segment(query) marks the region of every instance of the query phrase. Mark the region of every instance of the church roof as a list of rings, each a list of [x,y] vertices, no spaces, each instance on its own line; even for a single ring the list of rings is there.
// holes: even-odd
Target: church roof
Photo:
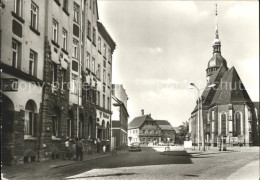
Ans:
[[[237,102],[251,102],[251,100],[239,76],[235,68],[233,66],[231,69],[224,73],[223,78],[222,77],[220,84],[214,97],[211,103],[211,105],[220,104],[225,104]]]
[[[134,118],[128,125],[128,129],[139,128],[146,120],[151,121],[155,121],[148,115],[142,115],[144,116],[139,116]]]
[[[210,79],[210,80],[208,84],[215,84],[217,85],[213,88],[210,88],[206,86],[201,96],[202,96],[204,100],[203,102],[203,106],[205,109],[205,106],[209,106],[211,103],[215,95],[216,91],[216,89],[217,89],[222,77],[223,77],[224,74],[227,70],[226,66],[221,65],[218,69],[212,76]],[[197,109],[197,104],[196,106],[192,113],[196,112],[198,108]]]

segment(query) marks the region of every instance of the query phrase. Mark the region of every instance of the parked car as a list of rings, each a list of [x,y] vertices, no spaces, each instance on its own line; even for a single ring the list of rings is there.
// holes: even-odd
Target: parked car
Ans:
[[[141,151],[140,143],[136,142],[134,143],[132,143],[129,150],[132,151]]]

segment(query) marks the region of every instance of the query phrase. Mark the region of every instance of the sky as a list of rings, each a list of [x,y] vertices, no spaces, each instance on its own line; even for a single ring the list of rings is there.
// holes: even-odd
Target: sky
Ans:
[[[153,119],[159,119],[168,120],[174,127],[179,125],[188,120],[195,106],[197,95],[197,91],[192,89],[188,89],[188,84],[191,82],[195,83],[200,89],[206,86],[206,72],[207,64],[212,56],[213,50],[212,46],[215,35],[215,26],[216,22],[215,11],[215,7],[216,1],[149,1],[98,0],[99,19],[104,25],[117,45],[113,55],[113,63],[112,83],[117,84],[123,84],[129,97],[128,104],[129,122],[135,117],[141,115],[141,109],[144,109],[145,114],[151,114]],[[218,1],[218,21],[219,37],[222,43],[221,52],[223,57],[227,60],[227,64],[229,68],[234,66],[246,88],[252,101],[259,101],[259,22],[258,1]]]

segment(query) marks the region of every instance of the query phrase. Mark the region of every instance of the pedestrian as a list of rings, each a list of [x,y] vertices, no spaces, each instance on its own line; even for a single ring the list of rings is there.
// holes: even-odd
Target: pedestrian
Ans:
[[[72,144],[71,147],[72,145],[71,151],[73,159],[74,160],[76,160],[76,144],[74,140],[72,140],[71,143]]]
[[[70,142],[68,137],[65,142],[66,154],[66,159],[70,159],[71,158],[70,155]]]
[[[81,162],[83,159],[83,144],[82,140],[77,137],[76,140],[76,160],[80,159],[78,158],[80,157]]]
[[[107,146],[103,145],[103,153],[107,152],[106,151],[106,147]]]

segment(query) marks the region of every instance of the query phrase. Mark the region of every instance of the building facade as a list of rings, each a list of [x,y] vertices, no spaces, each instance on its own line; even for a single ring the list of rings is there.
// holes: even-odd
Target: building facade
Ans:
[[[163,143],[167,143],[167,142],[171,143],[175,143],[175,136],[176,132],[175,131],[169,122],[165,120],[155,120],[161,130],[161,140]]]
[[[113,144],[112,150],[116,147],[116,149],[120,149],[124,148],[128,145],[127,140],[128,119],[129,115],[127,109],[127,103],[128,97],[124,88],[122,84],[113,84],[112,87],[112,103],[111,105],[113,114],[112,115],[112,135],[113,143],[112,141],[111,145]]]
[[[152,143],[157,144],[163,142],[169,142],[174,143],[175,141],[175,132],[171,125],[168,121],[164,120],[154,120],[151,116],[151,114],[145,115],[144,116],[144,112],[142,109],[142,116],[139,116],[135,118],[129,123],[128,128],[128,142],[129,146],[130,144],[135,142],[144,143]]]
[[[3,163],[10,164],[63,158],[65,153],[64,143],[67,138],[75,139],[77,137],[84,139],[89,151],[95,152],[99,151],[98,147],[102,145],[110,146],[110,138],[111,110],[110,106],[111,94],[112,55],[115,48],[115,43],[99,20],[97,2],[96,0],[48,0],[44,1],[36,0],[15,0],[13,1],[3,1],[1,8],[1,24],[0,28],[1,42],[1,87],[3,91],[1,95],[2,101],[3,142],[2,151],[4,156]],[[103,47],[101,51],[101,42]]]
[[[233,145],[240,143],[240,144],[249,145],[258,144],[257,138],[259,127],[257,121],[255,107],[248,94],[235,68],[234,67],[228,68],[226,60],[222,57],[221,50],[221,42],[219,39],[219,34],[217,25],[216,24],[215,38],[213,44],[213,56],[208,63],[208,66],[206,70],[207,84],[200,98],[199,107],[197,100],[197,105],[191,114],[190,123],[190,129],[191,139],[195,144],[202,143],[202,138],[204,135],[205,142],[214,146],[215,146],[224,138],[228,144]],[[199,119],[202,121],[203,126],[202,128]],[[210,88],[209,85],[216,85]],[[200,118],[198,117],[200,113]]]

